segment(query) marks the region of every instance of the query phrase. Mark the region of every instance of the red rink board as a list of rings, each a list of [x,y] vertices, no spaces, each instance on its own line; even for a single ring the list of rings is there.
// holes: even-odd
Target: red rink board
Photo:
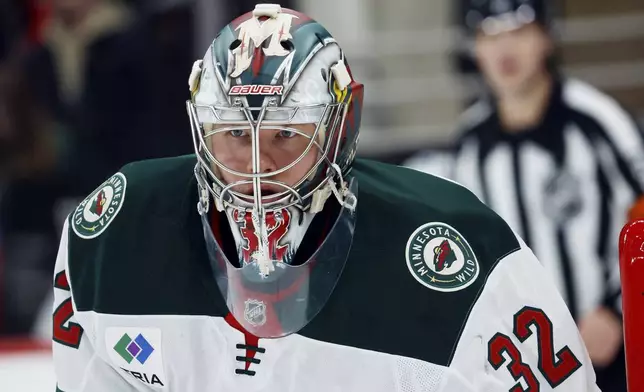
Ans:
[[[624,330],[628,392],[644,392],[644,344],[644,220],[637,220],[624,225],[619,238],[620,268],[622,291],[622,302],[624,318]]]

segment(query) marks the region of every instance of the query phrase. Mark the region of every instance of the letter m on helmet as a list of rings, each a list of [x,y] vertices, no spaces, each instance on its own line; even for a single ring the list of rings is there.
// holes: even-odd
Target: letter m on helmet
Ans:
[[[237,27],[238,35],[238,46],[232,51],[234,56],[234,67],[230,75],[231,78],[236,78],[249,68],[253,60],[253,54],[256,48],[261,47],[266,40],[270,40],[267,46],[263,47],[263,53],[267,56],[284,56],[291,53],[282,46],[281,41],[292,37],[290,33],[293,18],[297,18],[297,15],[279,12],[262,21],[260,18],[251,18],[243,22]]]

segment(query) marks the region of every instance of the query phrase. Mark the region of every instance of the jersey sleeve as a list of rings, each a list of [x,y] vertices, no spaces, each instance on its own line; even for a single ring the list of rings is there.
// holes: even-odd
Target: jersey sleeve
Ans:
[[[600,392],[596,385],[594,369],[575,323],[557,289],[532,252],[520,239],[521,248],[497,261],[471,310],[449,367],[467,379],[471,383],[473,391],[525,391]]]
[[[70,283],[68,271],[68,221],[66,221],[63,230],[55,266],[54,289],[52,350],[54,367],[56,379],[56,392],[128,392],[134,390],[118,373],[98,356],[94,350],[91,332],[91,328],[87,328],[79,321]]]

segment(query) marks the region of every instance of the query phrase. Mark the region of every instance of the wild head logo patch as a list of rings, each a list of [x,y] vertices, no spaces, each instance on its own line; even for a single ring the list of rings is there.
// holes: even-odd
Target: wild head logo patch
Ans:
[[[437,272],[442,272],[445,268],[449,268],[456,259],[456,256],[449,243],[449,240],[445,239],[440,245],[435,247],[434,250],[435,257],[434,258],[434,266]]]
[[[106,199],[106,195],[105,190],[101,189],[101,191],[97,194],[95,199],[92,200],[90,210],[92,213],[98,216],[102,216],[103,214],[103,208],[105,204]]]
[[[117,173],[101,185],[84,200],[80,204],[73,213],[72,220],[72,227],[75,233],[80,237],[86,239],[91,239],[100,235],[109,225],[120,210],[124,199],[127,182],[125,176],[121,173]]]
[[[464,289],[473,283],[479,275],[480,267],[472,248],[462,235],[452,227],[444,223],[438,222],[431,222],[421,226],[413,232],[409,239],[405,250],[407,265],[412,275],[418,282],[431,289],[444,292],[451,292]]]

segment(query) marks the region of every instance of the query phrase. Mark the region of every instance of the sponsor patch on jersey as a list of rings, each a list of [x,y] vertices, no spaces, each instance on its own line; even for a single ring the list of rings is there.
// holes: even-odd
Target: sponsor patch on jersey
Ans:
[[[444,223],[438,222],[431,222],[423,225],[416,229],[409,239],[405,250],[407,265],[412,275],[418,282],[431,289],[443,292],[452,292],[465,289],[477,279],[480,269],[477,259],[470,245],[460,233],[452,227]]]
[[[149,386],[159,388],[164,388],[168,385],[165,377],[161,349],[161,333],[160,329],[140,328],[111,327],[106,329],[105,339],[107,352],[113,364],[131,377]]]
[[[75,210],[72,217],[72,227],[75,233],[80,237],[84,239],[92,239],[104,232],[119,212],[124,200],[127,182],[125,176],[119,172],[112,176],[102,184],[84,200],[81,202]]]

